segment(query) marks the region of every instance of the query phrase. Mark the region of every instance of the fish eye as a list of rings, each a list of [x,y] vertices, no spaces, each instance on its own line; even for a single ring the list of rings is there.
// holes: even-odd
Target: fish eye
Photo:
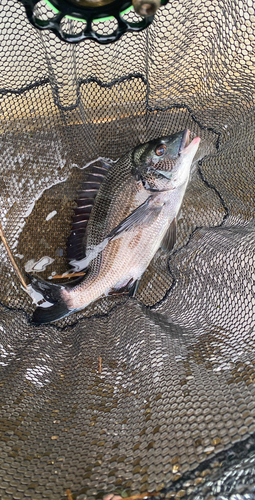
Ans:
[[[167,149],[165,144],[160,144],[160,145],[156,147],[155,152],[157,156],[163,156],[166,150]]]

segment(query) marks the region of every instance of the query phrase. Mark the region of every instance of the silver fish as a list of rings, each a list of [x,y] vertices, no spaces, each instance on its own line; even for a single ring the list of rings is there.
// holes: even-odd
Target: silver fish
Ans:
[[[118,160],[110,170],[99,189],[89,220],[83,245],[86,249],[86,257],[79,260],[72,260],[71,263],[76,270],[88,269],[87,275],[74,287],[53,284],[33,277],[31,283],[33,288],[43,294],[44,298],[54,305],[48,307],[37,307],[32,320],[37,323],[46,323],[55,321],[76,311],[82,310],[96,300],[111,293],[134,287],[146,269],[159,248],[172,249],[176,240],[176,220],[189,180],[191,165],[201,140],[198,136],[189,144],[189,129],[177,134],[160,138],[138,146]]]

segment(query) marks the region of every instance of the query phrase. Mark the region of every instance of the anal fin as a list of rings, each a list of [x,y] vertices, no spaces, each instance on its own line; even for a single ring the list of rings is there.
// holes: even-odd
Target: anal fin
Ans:
[[[131,290],[133,289],[134,283],[132,278],[131,278],[128,283],[121,287],[117,288],[112,288],[108,294],[109,295],[129,295]]]
[[[138,280],[134,281],[130,289],[129,288],[129,293],[130,297],[135,297],[136,294],[139,287],[140,281],[140,279],[136,279]]]

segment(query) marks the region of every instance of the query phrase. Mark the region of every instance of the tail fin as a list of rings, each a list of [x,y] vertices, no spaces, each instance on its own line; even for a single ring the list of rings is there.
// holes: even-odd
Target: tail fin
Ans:
[[[57,303],[61,298],[61,296],[60,291],[62,287],[60,285],[51,283],[48,282],[30,275],[27,275],[30,281],[32,288],[37,292],[38,292],[43,295],[44,299],[53,304]]]
[[[72,311],[67,308],[66,304],[62,301],[63,302],[57,303],[47,308],[45,307],[37,307],[33,314],[32,319],[33,323],[40,324],[44,324],[53,322],[58,320],[70,314]]]
[[[61,294],[61,290],[62,286],[44,281],[34,277],[30,278],[32,288],[43,295],[44,299],[54,305],[47,307],[37,307],[33,314],[32,321],[37,324],[49,323],[57,320],[62,318],[68,315],[72,312],[67,306],[63,300]]]

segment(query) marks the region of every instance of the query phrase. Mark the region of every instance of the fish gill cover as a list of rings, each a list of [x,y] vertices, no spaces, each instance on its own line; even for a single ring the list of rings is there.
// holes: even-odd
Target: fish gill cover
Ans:
[[[22,288],[1,245],[1,280],[0,365],[1,369],[0,454],[1,494],[4,499],[22,498],[60,500],[70,493],[73,499],[91,499],[113,491],[125,495],[161,493],[165,497],[254,499],[255,367],[254,340],[255,308],[254,239],[254,52],[255,18],[253,2],[201,1],[172,2],[160,10],[148,30],[137,34],[125,34],[116,44],[102,47],[88,40],[74,47],[61,42],[51,33],[39,33],[26,19],[24,8],[19,2],[3,0],[0,11],[1,41],[1,222],[9,245],[22,270],[34,268],[42,278],[48,279],[67,271],[66,244],[70,232],[79,185],[86,181],[86,166],[92,162],[114,161],[138,144],[189,128],[193,137],[201,136],[201,145],[178,219],[177,242],[171,255],[157,254],[144,274],[135,298],[108,296],[76,314],[63,319],[58,325],[36,326],[30,323],[35,306]],[[111,21],[97,23],[96,29],[106,32],[115,29]],[[79,22],[68,20],[64,28],[76,33]],[[49,7],[42,1],[37,9],[42,18]]]

